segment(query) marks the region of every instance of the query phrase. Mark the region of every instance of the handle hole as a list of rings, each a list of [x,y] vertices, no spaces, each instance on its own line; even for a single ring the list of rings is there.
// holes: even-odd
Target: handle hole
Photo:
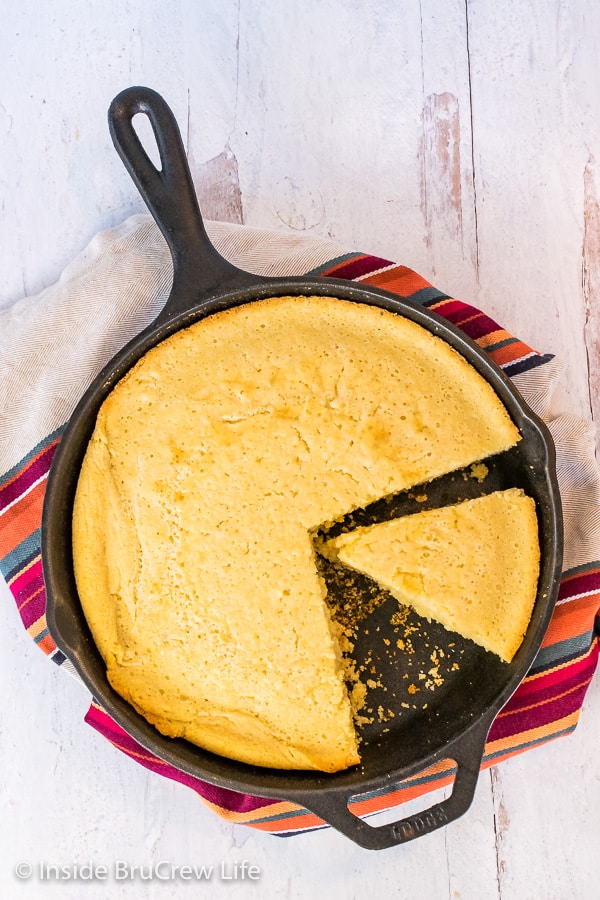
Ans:
[[[373,828],[394,823],[400,819],[412,822],[412,827],[418,830],[422,821],[423,831],[428,830],[426,818],[431,807],[443,802],[452,794],[457,770],[456,761],[444,758],[429,768],[385,791],[356,795],[350,798],[348,804],[349,811],[362,819]]]
[[[151,162],[159,172],[162,172],[162,162],[160,157],[160,153],[149,117],[144,112],[139,112],[134,115],[132,119],[132,126]]]

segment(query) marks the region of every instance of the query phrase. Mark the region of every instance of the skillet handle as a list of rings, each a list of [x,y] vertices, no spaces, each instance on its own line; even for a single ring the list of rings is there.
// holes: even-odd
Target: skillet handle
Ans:
[[[351,812],[348,805],[354,794],[332,795],[325,792],[321,795],[317,793],[302,800],[304,806],[356,843],[367,849],[384,849],[413,840],[447,825],[465,813],[473,800],[491,720],[487,716],[485,722],[479,722],[464,735],[440,757],[453,759],[457,766],[452,793],[448,798],[419,813],[410,815],[395,822],[373,827]]]
[[[174,115],[164,99],[155,91],[146,87],[134,86],[124,90],[113,99],[108,112],[109,129],[115,148],[166,240],[172,255],[174,268],[173,287],[165,308],[159,317],[187,311],[214,291],[248,286],[260,279],[235,267],[219,254],[210,241],[203,223],[180,132]],[[149,118],[160,156],[161,170],[153,164],[133,126],[133,119],[138,114],[144,114]]]

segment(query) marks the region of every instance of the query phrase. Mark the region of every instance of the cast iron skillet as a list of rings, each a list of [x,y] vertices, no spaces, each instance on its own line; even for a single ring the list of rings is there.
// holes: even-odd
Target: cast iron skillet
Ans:
[[[129,343],[102,370],[78,404],[66,428],[53,463],[46,492],[42,528],[43,568],[47,594],[48,628],[95,698],[134,739],[163,760],[190,774],[226,789],[299,803],[363,847],[379,849],[405,842],[446,824],[464,813],[472,801],[489,727],[532,664],[552,614],[561,568],[562,525],[553,446],[548,432],[497,366],[463,333],[432,312],[383,291],[338,280],[309,277],[273,279],[251,275],[231,265],[212,247],[203,225],[177,124],[165,101],[151,89],[133,86],[115,97],[109,111],[110,132],[117,150],[169,244],[174,264],[173,288],[164,308],[153,323]],[[394,716],[365,727],[361,765],[333,775],[264,769],[216,756],[184,741],[163,737],[112,690],[83,615],[74,580],[71,552],[71,515],[78,474],[100,405],[121,378],[145,352],[172,333],[217,311],[275,295],[330,295],[377,306],[404,315],[447,341],[483,375],[501,398],[523,436],[516,448],[489,461],[485,490],[518,484],[535,498],[540,525],[541,571],[537,600],[525,639],[511,664],[429,622],[413,621],[412,656],[389,653],[400,633],[389,622],[396,601],[383,602],[364,622],[355,649],[385,678],[390,690],[378,698]],[[452,795],[422,812],[374,828],[347,808],[351,798],[390,787],[445,758],[457,763]],[[416,694],[405,692],[421,667],[431,668],[431,646],[446,648],[443,685],[415,703]],[[428,504],[434,505],[483,491],[478,482],[460,473],[427,486]],[[150,119],[163,167],[158,171],[147,155],[133,127],[133,117],[142,112]],[[409,494],[398,496],[394,514],[412,510],[415,500]],[[375,508],[359,515],[373,522],[380,514]],[[389,642],[374,644],[377,626]],[[374,586],[358,581],[358,588],[367,592]],[[325,579],[336,579],[322,562]]]

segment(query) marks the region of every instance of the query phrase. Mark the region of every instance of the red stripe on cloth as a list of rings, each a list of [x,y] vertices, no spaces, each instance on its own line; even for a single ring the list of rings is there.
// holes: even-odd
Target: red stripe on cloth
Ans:
[[[509,341],[501,347],[488,349],[488,355],[500,366],[505,366],[531,354],[539,355],[527,345],[513,337],[507,332],[494,320],[476,308],[455,299],[448,299],[431,305],[430,308],[459,328],[472,339],[485,349],[489,346],[489,335],[496,335],[499,340]]]
[[[569,734],[576,728],[580,713],[578,709],[574,714],[569,715],[562,719],[554,720],[548,725],[534,728],[515,736],[495,741],[491,741],[486,744],[485,753],[481,769],[483,769],[514,757],[521,753],[565,735]]]
[[[10,581],[9,587],[14,597],[24,628],[29,629],[45,613],[46,605],[46,597],[43,576],[41,556],[39,556],[33,561],[27,567]]]
[[[443,301],[430,307],[446,319],[462,329],[468,336],[477,341],[485,337],[489,334],[504,331],[497,322],[476,308],[458,300],[453,299],[448,301]]]
[[[93,702],[84,720],[110,741],[113,745],[146,768],[183,784],[197,792],[200,796],[216,806],[238,813],[259,809],[280,801],[252,796],[217,787],[187,774],[162,761],[145,749],[125,732],[101,707]]]
[[[542,674],[526,677],[521,683],[507,705],[499,715],[503,715],[505,711],[509,711],[513,708],[517,708],[521,705],[529,705],[534,697],[539,696],[542,700],[546,697],[558,692],[568,686],[589,677],[589,669],[595,663],[588,653],[582,658]]]
[[[407,298],[421,290],[432,287],[431,284],[412,270],[404,266],[396,266],[383,272],[376,272],[360,279],[362,283],[390,291],[400,296]]]
[[[528,730],[552,723],[573,713],[580,712],[583,701],[589,682],[577,689],[570,691],[559,697],[553,702],[536,706],[513,715],[495,719],[489,734],[489,740],[493,741],[508,737],[514,737]]]
[[[499,714],[499,718],[517,713],[522,710],[529,709],[535,705],[549,702],[572,690],[578,689],[581,685],[588,685],[594,672],[595,660],[586,654],[582,659],[541,676],[524,681],[509,702]]]
[[[393,265],[389,260],[365,254],[361,254],[353,258],[334,265],[332,267],[321,272],[321,277],[325,277],[332,276],[349,280],[360,278],[376,269],[386,267]]]
[[[452,317],[458,314],[458,312],[464,309],[465,305],[462,301],[457,300],[453,298],[446,298],[430,305],[429,308],[450,321],[453,321]]]
[[[597,665],[598,649],[596,644],[590,655],[590,661],[588,677],[570,689],[550,701],[532,705],[523,710],[512,711],[508,706],[501,713],[495,720],[489,733],[488,741],[494,741],[517,735],[522,732],[548,724],[580,711],[589,683]]]
[[[471,308],[471,313],[465,319],[455,321],[467,335],[475,340],[499,329],[499,325],[493,320],[485,314]]]
[[[26,595],[42,583],[42,570],[41,557],[38,557],[29,565],[10,581],[10,588],[18,604],[20,603],[20,598]]]
[[[45,587],[42,581],[28,594],[18,603],[18,611],[25,628],[28,629],[46,613],[46,596]]]
[[[48,472],[55,451],[58,444],[58,440],[43,449],[36,457],[31,460],[9,480],[0,486],[0,511],[26,492],[31,486]]]
[[[460,321],[468,319],[470,315],[477,313],[479,311],[459,300],[454,298],[447,300],[442,300],[441,302],[433,304],[429,307],[454,324],[458,325]]]
[[[43,584],[42,584],[19,604],[19,614],[24,626],[28,629],[46,613],[46,590]]]
[[[563,600],[576,595],[589,592],[600,592],[600,570],[595,570],[569,577],[569,576],[564,577],[560,585],[558,595],[558,601]]]

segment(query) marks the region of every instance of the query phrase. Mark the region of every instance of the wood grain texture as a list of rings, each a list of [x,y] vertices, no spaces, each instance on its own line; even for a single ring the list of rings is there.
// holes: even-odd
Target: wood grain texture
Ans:
[[[169,3],[107,0],[97,8],[66,0],[45,4],[26,0],[6,7],[0,39],[0,214],[0,306],[50,285],[93,234],[144,208],[110,143],[105,114],[112,97],[128,84],[146,84],[162,92],[181,124],[194,181],[207,217],[335,238],[343,247],[371,252],[410,265],[445,291],[480,306],[532,346],[559,354],[565,368],[560,404],[570,412],[597,420],[600,408],[600,72],[600,5],[578,0],[533,0],[527,4],[489,0],[336,0],[287,5],[271,0],[173,0]],[[431,900],[579,900],[595,895],[600,812],[597,737],[600,727],[600,689],[597,678],[590,689],[576,733],[482,774],[472,808],[459,822],[404,847],[373,855],[331,831],[282,840],[221,821],[188,790],[155,777],[125,758],[81,721],[89,699],[79,685],[50,665],[21,630],[12,597],[0,588],[0,694],[2,703],[0,805],[7,823],[0,846],[0,894],[4,897],[39,897],[54,890],[34,880],[19,884],[12,871],[19,861],[72,862],[210,864],[246,859],[262,868],[259,886],[215,881],[202,893],[212,897],[307,898],[414,897]],[[192,895],[188,885],[136,879],[124,883],[61,885],[61,898],[160,898]]]
[[[584,223],[582,177],[592,145],[598,140],[598,123],[589,117],[589,78],[593,70],[591,45],[581,35],[600,33],[600,20],[596,7],[583,17],[581,2],[528,5],[527,9],[512,1],[500,6],[486,0],[468,5],[474,152],[474,173],[477,202],[479,265],[478,302],[532,346],[556,353],[567,365],[565,384],[571,409],[579,414],[589,415],[584,345],[581,264]]]
[[[584,335],[587,354],[587,366],[589,374],[590,396],[590,404],[594,420],[600,422],[600,173],[595,158],[590,155],[583,172],[583,234],[582,257],[582,289],[584,304]]]

